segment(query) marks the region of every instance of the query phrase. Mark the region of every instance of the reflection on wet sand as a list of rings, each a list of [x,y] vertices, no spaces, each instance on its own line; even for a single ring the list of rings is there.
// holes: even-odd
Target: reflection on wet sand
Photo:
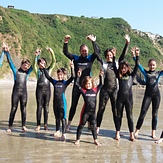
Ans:
[[[80,111],[84,102],[81,97],[78,107],[77,112],[72,123],[72,128],[71,133],[67,133],[67,139],[66,144],[60,141],[56,141],[54,137],[49,135],[55,131],[55,121],[53,112],[52,107],[52,96],[51,98],[49,118],[49,131],[44,131],[42,126],[40,132],[34,131],[36,124],[36,111],[35,88],[35,82],[28,85],[29,90],[28,94],[27,117],[27,126],[29,130],[28,132],[24,133],[21,132],[21,128],[20,109],[18,108],[15,118],[13,129],[13,133],[5,133],[8,125],[8,120],[10,109],[10,103],[12,87],[12,83],[0,83],[0,108],[1,112],[0,117],[0,162],[31,162],[68,162],[72,163],[89,162],[96,162],[100,163],[105,162],[127,162],[136,163],[140,162],[145,163],[145,162],[154,163],[163,163],[163,143],[158,145],[153,142],[155,141],[151,139],[151,109],[149,109],[142,127],[140,131],[139,139],[134,142],[129,141],[129,134],[125,112],[124,112],[123,116],[122,125],[122,131],[123,135],[120,141],[117,141],[114,139],[115,135],[115,129],[112,118],[112,114],[110,106],[110,102],[108,102],[101,128],[98,138],[102,145],[103,146],[98,147],[93,144],[92,134],[88,131],[86,125],[81,136],[81,141],[80,146],[75,146],[74,143],[76,136],[76,131],[79,120]],[[134,123],[136,123],[139,113],[144,90],[142,89],[133,88],[134,100]],[[157,128],[156,134],[159,138],[163,128],[163,105],[161,105],[159,111],[158,130]],[[68,88],[66,93],[67,97],[67,104],[69,109],[71,97],[71,86]],[[160,103],[163,104],[163,101]],[[163,92],[162,95],[163,98]]]

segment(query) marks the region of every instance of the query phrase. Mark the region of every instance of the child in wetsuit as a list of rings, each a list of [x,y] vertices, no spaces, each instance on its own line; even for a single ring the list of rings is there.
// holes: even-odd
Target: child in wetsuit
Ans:
[[[126,110],[127,119],[128,121],[128,125],[130,133],[130,140],[133,141],[134,141],[134,136],[133,129],[134,131],[133,118],[132,112],[133,104],[133,97],[132,90],[133,80],[135,76],[138,69],[138,64],[139,52],[140,52],[139,48],[133,47],[135,48],[132,48],[131,52],[136,54],[136,58],[134,70],[131,73],[131,68],[127,62],[125,61],[121,61],[119,65],[119,67],[117,70],[115,63],[115,55],[113,58],[114,66],[114,70],[119,82],[119,88],[118,92],[116,105],[117,109],[117,116],[116,131],[116,135],[115,139],[118,140],[120,139],[120,130],[122,121],[123,111],[124,106]]]
[[[49,76],[49,75],[46,69],[44,69],[45,76],[46,76],[49,81],[53,84],[54,88],[53,105],[53,109],[56,121],[56,132],[54,134],[55,137],[59,137],[58,140],[62,140],[65,141],[66,139],[66,127],[67,123],[66,121],[67,107],[65,95],[65,91],[67,87],[73,80],[75,75],[74,74],[73,62],[71,62],[71,76],[68,80],[64,80],[65,76],[65,73],[62,68],[57,70],[57,74],[58,80],[56,80]],[[60,120],[62,123],[62,135],[60,138]],[[44,65],[43,65],[44,67],[46,66]]]
[[[92,132],[92,133],[94,140],[95,145],[100,145],[100,144],[97,139],[96,122],[96,117],[95,113],[96,105],[96,99],[98,91],[101,89],[102,85],[102,81],[103,71],[101,71],[99,77],[100,75],[100,82],[98,86],[96,87],[95,88],[94,83],[92,77],[88,76],[86,76],[82,81],[82,88],[79,83],[80,77],[82,73],[82,71],[80,68],[78,71],[78,77],[76,83],[76,85],[79,89],[84,99],[84,104],[81,112],[79,126],[78,124],[76,139],[75,144],[78,145],[79,145],[80,141],[80,137],[82,132],[82,130],[87,121],[90,123],[90,129]]]
[[[146,87],[143,100],[142,103],[140,114],[137,122],[136,129],[135,134],[134,132],[135,138],[139,138],[138,137],[139,132],[144,120],[146,114],[148,110],[151,103],[152,101],[152,131],[151,136],[154,140],[156,137],[155,133],[156,129],[158,116],[158,111],[160,103],[161,97],[159,89],[158,84],[160,78],[163,74],[163,70],[161,71],[157,71],[155,70],[157,66],[156,61],[155,59],[150,59],[148,63],[149,70],[148,71],[143,68],[140,64],[138,65],[141,72],[143,73],[146,86]]]

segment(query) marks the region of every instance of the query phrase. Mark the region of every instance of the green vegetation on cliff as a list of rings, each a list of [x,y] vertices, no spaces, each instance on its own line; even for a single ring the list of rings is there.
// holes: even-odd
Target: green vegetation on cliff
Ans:
[[[38,47],[42,49],[42,56],[47,58],[48,62],[50,59],[50,55],[45,49],[46,45],[50,47],[54,50],[56,56],[57,62],[56,68],[62,66],[69,67],[68,60],[62,53],[63,42],[64,36],[67,34],[71,35],[71,39],[69,43],[69,51],[72,53],[78,54],[79,50],[79,46],[84,43],[87,44],[90,50],[90,54],[92,51],[92,43],[84,38],[89,34],[93,34],[97,36],[97,42],[101,49],[101,56],[107,47],[116,47],[117,51],[117,58],[121,53],[125,43],[124,36],[126,33],[130,35],[131,39],[131,43],[126,58],[132,64],[134,63],[131,58],[130,51],[131,47],[138,46],[141,50],[141,57],[140,61],[143,66],[146,66],[149,58],[154,58],[158,60],[158,63],[162,62],[162,58],[163,38],[161,37],[153,43],[153,40],[150,39],[147,34],[140,35],[134,32],[129,24],[124,20],[120,18],[113,18],[109,19],[99,18],[88,18],[83,16],[79,17],[61,15],[55,14],[51,15],[37,14],[33,14],[23,10],[11,9],[0,7],[0,18],[1,16],[0,25],[0,47],[3,41],[7,42],[11,47],[11,54],[14,61],[18,66],[19,62],[23,57],[27,57],[33,61],[35,49]],[[4,68],[1,68],[0,74],[4,73]],[[94,67],[94,71],[98,66],[97,61]],[[3,67],[8,66],[5,62]]]

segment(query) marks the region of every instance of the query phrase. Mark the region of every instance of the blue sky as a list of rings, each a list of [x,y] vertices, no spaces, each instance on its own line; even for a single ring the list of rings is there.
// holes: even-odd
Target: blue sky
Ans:
[[[32,13],[49,14],[59,14],[75,16],[79,16],[79,17],[83,15],[86,17],[90,17],[94,16],[106,18],[118,17],[122,18],[128,22],[131,26],[133,29],[137,29],[145,32],[149,32],[163,36],[163,0],[108,0],[1,0],[0,2],[0,6],[6,7],[9,5],[13,5],[17,9],[27,10],[28,11]]]

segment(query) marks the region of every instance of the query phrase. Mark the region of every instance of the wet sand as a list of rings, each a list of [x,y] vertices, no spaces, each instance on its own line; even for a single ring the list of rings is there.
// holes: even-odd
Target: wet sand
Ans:
[[[40,132],[35,132],[36,122],[36,111],[35,88],[36,82],[28,82],[28,94],[27,117],[26,127],[30,130],[25,133],[21,132],[21,128],[20,109],[18,108],[15,119],[12,133],[7,133],[6,131],[8,124],[8,120],[11,104],[12,81],[0,81],[0,112],[1,110],[0,119],[0,162],[4,162],[23,163],[21,162],[30,163],[44,162],[51,163],[83,163],[87,162],[92,163],[96,162],[101,163],[122,163],[147,163],[163,163],[163,143],[159,144],[155,144],[151,137],[151,106],[148,112],[140,132],[139,139],[134,142],[129,141],[129,134],[126,117],[124,111],[121,130],[124,135],[121,137],[120,141],[115,141],[115,128],[113,123],[110,105],[108,101],[98,140],[103,145],[98,147],[93,144],[93,138],[91,132],[87,130],[87,126],[86,125],[81,136],[80,146],[73,145],[76,137],[76,131],[79,120],[80,111],[83,103],[82,97],[80,100],[76,114],[72,123],[72,132],[67,134],[67,141],[64,143],[60,141],[56,141],[53,136],[49,136],[55,131],[55,121],[52,106],[52,98],[51,96],[49,119],[49,131],[44,131],[42,126]],[[139,113],[144,90],[143,89],[133,88],[134,96],[134,108],[133,113],[135,126]],[[163,128],[163,101],[161,101],[159,112],[158,128],[157,129],[156,134],[159,138]],[[66,93],[68,109],[67,113],[68,113],[71,100],[71,90],[72,86],[68,86]],[[161,89],[161,94],[163,98],[163,89]],[[43,116],[42,121],[43,123]]]

